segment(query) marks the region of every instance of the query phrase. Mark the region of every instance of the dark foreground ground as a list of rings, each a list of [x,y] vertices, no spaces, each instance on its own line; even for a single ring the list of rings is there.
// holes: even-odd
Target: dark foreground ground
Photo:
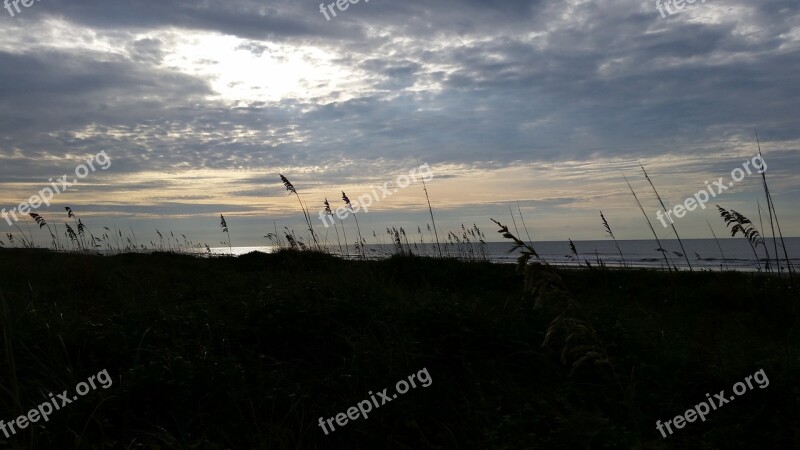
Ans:
[[[401,257],[379,262],[344,261],[313,253],[252,254],[237,258],[202,259],[165,254],[106,257],[0,250],[0,420],[8,422],[67,389],[72,396],[77,384],[106,369],[114,384],[90,392],[9,439],[0,432],[0,448],[311,449],[543,449],[632,448],[777,449],[800,448],[800,336],[798,332],[798,290],[771,278],[735,273],[669,273],[645,271],[564,270],[560,272],[609,355],[611,365],[585,364],[571,374],[569,361],[564,365],[560,345],[541,348],[553,313],[535,308],[513,266]],[[656,420],[667,421],[722,390],[730,397],[734,384],[763,368],[770,385],[753,389],[664,439],[655,427]],[[319,417],[332,418],[383,390],[426,368],[431,384],[417,387],[326,435],[318,424]]]

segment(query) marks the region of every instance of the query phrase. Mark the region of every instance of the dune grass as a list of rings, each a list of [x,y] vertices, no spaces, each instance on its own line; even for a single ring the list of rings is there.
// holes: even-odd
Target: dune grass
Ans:
[[[429,448],[800,448],[800,413],[795,399],[800,370],[800,336],[797,332],[797,285],[761,274],[548,268],[560,281],[537,277],[570,293],[569,316],[588,323],[602,346],[603,358],[574,365],[581,352],[564,348],[564,334],[543,345],[560,308],[534,307],[541,301],[513,266],[403,255],[380,261],[344,260],[316,252],[284,251],[270,255],[252,253],[238,258],[201,258],[165,253],[100,256],[15,249],[0,250],[0,286],[3,304],[0,418],[7,421],[40,403],[47,392],[60,392],[104,368],[115,380],[111,389],[94,391],[52,416],[46,426],[27,430],[10,441],[0,434],[1,448],[270,448],[424,449]],[[769,388],[754,391],[664,440],[655,429],[655,420],[672,418],[703,398],[762,368],[770,378]],[[422,367],[427,367],[434,383],[326,436],[317,425],[318,417],[328,418]]]

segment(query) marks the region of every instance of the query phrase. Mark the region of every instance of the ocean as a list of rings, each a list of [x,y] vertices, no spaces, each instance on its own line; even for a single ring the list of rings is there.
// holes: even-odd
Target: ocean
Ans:
[[[764,246],[757,247],[758,260],[745,238],[725,238],[718,241],[711,239],[683,239],[686,258],[678,241],[674,239],[661,239],[661,244],[665,250],[670,265],[687,270],[690,263],[694,269],[755,271],[767,264]],[[666,268],[666,261],[655,240],[618,240],[622,257],[611,239],[601,240],[573,241],[582,264],[597,265],[599,260],[608,266],[620,266],[625,265],[633,267]],[[442,246],[446,256],[460,257],[466,259],[478,258],[500,263],[514,263],[519,253],[508,253],[512,246],[509,241],[501,242],[489,242],[482,250],[480,245]],[[534,241],[533,245],[539,255],[550,264],[561,265],[577,265],[578,261],[573,254],[568,241]],[[387,244],[379,245],[369,244],[364,247],[369,259],[380,259],[395,253],[395,248]],[[800,238],[785,238],[786,251],[793,266],[800,267]],[[403,247],[415,254],[431,256],[439,254],[434,245],[409,242],[408,248],[404,242]],[[234,256],[256,251],[268,253],[275,251],[276,247],[264,246],[260,247],[236,247],[232,249]],[[766,249],[774,267],[775,251],[772,240],[768,238]],[[778,254],[782,267],[786,267],[784,252],[778,239]],[[213,254],[230,254],[229,248],[212,248]],[[347,258],[358,258],[357,252],[351,244]],[[328,246],[332,253],[339,255],[338,244]]]

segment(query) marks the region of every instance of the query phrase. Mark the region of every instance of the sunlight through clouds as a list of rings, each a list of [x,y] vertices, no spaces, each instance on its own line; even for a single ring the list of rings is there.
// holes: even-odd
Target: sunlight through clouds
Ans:
[[[167,54],[162,65],[181,72],[207,80],[221,100],[245,105],[255,102],[278,102],[289,99],[305,100],[314,99],[334,99],[331,93],[335,91],[347,92],[335,98],[341,101],[356,97],[364,93],[368,84],[362,81],[364,75],[336,62],[338,56],[319,47],[299,46],[250,41],[212,33],[184,33],[178,41],[165,50]]]

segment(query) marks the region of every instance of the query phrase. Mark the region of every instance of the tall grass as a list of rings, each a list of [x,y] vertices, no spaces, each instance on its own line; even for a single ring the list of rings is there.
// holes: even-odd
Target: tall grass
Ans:
[[[517,201],[518,213],[520,217],[521,221],[522,224],[529,242],[530,244],[532,241],[532,239],[524,220],[523,214],[522,214],[520,205],[519,201]]]
[[[34,248],[35,244],[32,233],[30,237],[26,236],[25,232],[21,229],[16,221],[14,222],[14,226],[19,232],[20,237],[21,235],[20,242],[24,248]],[[9,241],[13,241],[12,233],[7,234]]]
[[[571,252],[574,256],[574,258],[578,266],[580,266],[580,262],[581,258],[573,241],[572,241],[570,237],[568,240],[569,246]],[[591,268],[589,261],[584,259],[585,263],[586,263],[587,267]]]
[[[670,220],[670,225],[678,241],[688,266],[691,272],[693,270],[687,252],[686,252],[681,239],[674,224],[672,220]],[[665,205],[653,183],[646,171],[644,167],[640,163],[640,167],[645,177],[652,188],[658,200],[662,207],[662,210],[666,213],[667,209]]]
[[[571,365],[571,374],[585,365],[589,367],[603,366],[610,368],[622,392],[625,392],[611,364],[609,355],[597,332],[566,284],[557,271],[545,261],[541,259],[532,244],[527,244],[511,233],[506,226],[495,220],[490,219],[501,228],[498,231],[503,237],[512,241],[513,245],[510,251],[521,250],[517,262],[517,270],[524,275],[524,289],[526,294],[532,296],[534,301],[534,308],[542,311],[553,318],[546,331],[542,347],[549,347],[557,341],[561,342],[561,363]],[[536,262],[530,263],[532,258],[536,258]]]
[[[136,236],[131,226],[131,236],[124,236],[121,230],[102,227],[107,231],[99,238],[95,237],[70,207],[65,207],[68,217],[74,224],[64,222],[68,245],[62,245],[58,239],[58,228],[52,229],[45,218],[33,212],[30,216],[42,231],[46,227],[51,237],[51,247],[57,250],[70,250],[80,252],[88,252],[104,247],[108,252],[157,251],[197,254],[204,252],[212,254],[209,244],[193,243],[184,234],[181,242],[172,230],[163,234],[157,228],[158,240],[155,244],[151,239],[149,247],[136,243]],[[465,260],[488,260],[486,239],[477,226],[467,227],[462,223],[461,230],[448,231],[445,241],[440,241],[434,219],[429,195],[425,185],[426,199],[431,220],[426,226],[430,236],[426,236],[419,225],[417,237],[409,237],[404,226],[386,228],[396,255],[429,255],[439,257],[453,257]],[[264,236],[277,247],[301,250],[312,248],[317,251],[332,252],[333,243],[329,241],[326,233],[322,246],[311,223],[308,209],[294,185],[283,174],[279,175],[289,195],[295,195],[301,207],[306,225],[312,236],[310,242],[304,233],[301,237],[285,226],[285,232],[278,233],[277,222],[273,220],[275,231]],[[764,251],[767,255],[767,270],[771,269],[770,255],[764,238],[756,231],[758,238],[754,239],[746,218],[733,210],[728,217],[732,220],[726,221],[734,236],[741,233],[747,237],[755,256],[758,270],[762,269],[758,249],[758,245],[764,245]],[[678,270],[663,245],[638,196],[627,177],[622,174],[653,236],[669,271]],[[521,203],[517,200],[517,212],[509,204],[509,210],[515,229],[515,236],[521,236],[521,229],[527,235],[529,247],[533,247],[533,242],[521,210]],[[342,190],[342,198],[348,211],[352,213],[359,239],[355,243],[361,260],[367,258],[366,240],[361,233],[357,216],[346,193]],[[630,266],[604,213],[600,211],[601,220],[606,234],[611,238],[618,253],[623,269]],[[340,220],[344,239],[343,247],[335,218],[334,223],[339,253],[345,257],[349,257],[349,244],[344,221]],[[8,234],[9,246],[28,247],[31,240],[21,231],[17,236]],[[229,226],[221,213],[219,225],[228,239],[219,243],[229,248],[229,254],[233,253]],[[589,261],[578,253],[577,246],[570,238],[568,242],[576,264],[592,267]],[[639,165],[663,209],[665,205],[645,168]],[[680,237],[673,224],[672,228],[684,253],[672,252],[678,256],[686,259],[688,267],[692,267]],[[727,259],[713,229],[708,222],[709,228],[718,246],[725,268],[729,268]],[[381,236],[373,231],[373,236],[382,253],[386,254]],[[334,213],[326,197],[323,203],[325,207],[324,213],[334,218]],[[781,236],[781,241],[790,275],[793,270]],[[777,217],[770,205],[771,215],[777,228]],[[520,217],[523,229],[517,228],[516,215]],[[595,249],[596,261],[603,267],[603,262]],[[424,242],[429,238],[435,241],[428,248]],[[773,245],[777,246],[777,240],[773,234]],[[764,188],[770,199],[768,188]],[[780,268],[776,254],[776,265]],[[780,234],[779,227],[774,234]]]
[[[231,240],[227,223],[223,215],[220,215],[221,223],[220,221],[220,226],[222,230],[222,232],[226,233],[228,237],[228,244],[231,255],[233,254],[232,249]]]
[[[314,231],[313,224],[308,210],[304,204],[298,193],[296,189],[293,185],[286,177],[281,174],[279,174],[281,180],[289,194],[294,194],[296,197],[301,207],[307,227],[310,232],[316,248],[319,250],[320,246],[316,235]]]
[[[644,209],[629,181],[623,172],[622,174],[641,212],[645,218],[649,228],[653,234],[656,241],[659,247],[658,251],[660,251],[665,260],[667,267],[668,271],[672,271],[670,260],[668,258],[667,253],[664,249],[649,218]]]
[[[78,246],[81,251],[86,251],[86,246],[84,240],[84,226],[82,222],[74,213],[71,207],[65,207],[68,217],[74,220],[75,226],[78,231],[77,235],[68,225],[68,230],[70,239],[74,241]]]
[[[435,219],[433,213],[429,195],[426,184],[424,178],[422,178],[423,188],[426,198],[428,206],[434,233],[438,251],[441,258],[443,256],[440,242],[438,236],[437,225],[436,227]]]
[[[340,254],[343,254],[341,243],[334,215],[327,198],[325,198],[324,203],[324,205],[325,213],[330,216],[332,221],[333,221],[336,233],[338,246],[339,248]]]
[[[601,220],[603,225],[606,232],[612,239],[615,245],[615,246],[619,253],[623,267],[627,267],[627,265],[622,251],[608,222],[604,216],[602,211],[600,211]]]
[[[763,246],[766,255],[767,267],[769,271],[769,255],[764,240],[759,232],[749,218],[734,210],[729,211],[717,205],[716,205],[721,217],[725,220],[726,226],[731,228],[731,236],[734,237],[738,234],[742,234],[749,244],[754,254],[759,271],[762,269],[757,251],[759,245]]]
[[[342,199],[345,203],[348,210],[353,216],[354,219],[357,226],[357,230],[359,238],[358,243],[358,248],[362,258],[366,258],[365,252],[363,247],[364,243],[364,240],[362,236],[360,231],[360,227],[355,213],[352,208],[351,202],[349,198],[343,190],[342,193]]]
[[[717,246],[720,252],[724,264],[726,269],[728,269],[727,259],[726,258],[719,241],[710,223],[706,220],[708,227],[711,232]]]
[[[790,259],[789,259],[781,229],[772,197],[766,178],[766,170],[761,170],[762,181],[763,187],[767,201],[767,204],[770,217],[770,225],[772,229],[772,236],[776,259],[778,258],[778,251],[775,236],[775,226],[777,226],[786,263],[790,279],[793,279],[793,267]],[[764,161],[760,145],[757,130],[755,130],[759,156],[761,157],[761,161]],[[780,264],[778,263],[777,269],[780,277]],[[773,217],[774,219],[774,226],[773,223]]]
[[[52,240],[52,244],[55,249],[58,250],[58,244],[57,239],[55,235],[46,220],[40,215],[36,213],[29,213],[30,217],[36,222],[40,229],[46,227],[48,230]]]

